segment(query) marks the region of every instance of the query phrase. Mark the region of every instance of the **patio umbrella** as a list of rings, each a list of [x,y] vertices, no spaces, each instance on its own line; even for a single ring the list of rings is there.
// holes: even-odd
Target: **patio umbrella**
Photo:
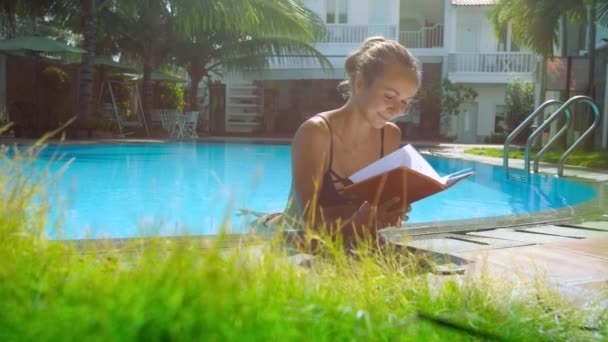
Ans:
[[[72,46],[66,44],[47,37],[37,36],[24,36],[13,39],[0,41],[0,51],[26,51],[34,53],[84,53],[87,51],[80,48]]]

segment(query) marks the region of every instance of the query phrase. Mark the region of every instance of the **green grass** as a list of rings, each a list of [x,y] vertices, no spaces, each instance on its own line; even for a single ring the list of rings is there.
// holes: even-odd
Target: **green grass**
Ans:
[[[575,151],[566,159],[565,164],[568,165],[596,168],[603,168],[608,169],[608,152],[579,152]],[[503,150],[496,148],[470,148],[464,150],[465,153],[477,155],[501,158],[503,157]],[[557,163],[563,154],[563,151],[548,151],[541,156],[541,161],[551,163]],[[522,159],[524,158],[524,151],[511,149],[509,152],[509,158]],[[531,151],[531,158],[535,157],[537,151]]]
[[[560,297],[540,281],[522,290],[505,279],[492,278],[483,273],[478,277],[430,277],[416,257],[392,250],[376,251],[362,249],[358,257],[348,256],[326,239],[327,247],[310,266],[297,266],[287,260],[285,250],[275,243],[266,242],[253,254],[251,248],[222,249],[222,235],[211,248],[201,249],[194,242],[159,239],[137,240],[115,248],[100,244],[81,247],[46,239],[43,230],[47,223],[48,197],[43,186],[48,174],[34,175],[26,171],[27,158],[17,156],[13,161],[1,154],[0,183],[0,341],[31,340],[65,341],[70,340],[141,340],[148,341],[171,340],[249,341],[288,340],[349,341],[355,340],[452,341],[484,340],[483,334],[494,336],[490,339],[520,341],[601,340],[608,335],[605,311],[591,331],[580,328],[588,321],[587,314]]]

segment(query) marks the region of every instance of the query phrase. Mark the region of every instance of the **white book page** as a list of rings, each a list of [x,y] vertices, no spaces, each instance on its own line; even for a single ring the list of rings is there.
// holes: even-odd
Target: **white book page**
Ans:
[[[408,167],[418,172],[428,176],[436,180],[440,181],[440,176],[419,152],[412,146],[409,144],[403,147],[409,157],[409,163]]]
[[[407,166],[406,159],[409,159],[405,151],[401,148],[387,155],[358,171],[349,177],[352,182],[356,183],[401,166]]]
[[[436,180],[440,180],[440,177],[428,162],[416,151],[414,147],[409,144],[385,156],[379,160],[369,165],[358,171],[349,177],[352,182],[356,183],[393,169],[404,166],[426,175]]]
[[[470,169],[465,169],[460,171],[441,177],[440,181],[445,185],[450,186],[455,183],[462,179],[472,175],[474,174],[474,171]]]

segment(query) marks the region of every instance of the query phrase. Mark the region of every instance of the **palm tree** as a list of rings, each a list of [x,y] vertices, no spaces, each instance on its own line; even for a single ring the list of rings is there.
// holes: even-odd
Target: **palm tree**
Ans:
[[[88,118],[92,115],[93,86],[95,67],[94,63],[95,55],[96,30],[97,12],[98,2],[103,2],[103,0],[80,0],[81,18],[81,30],[83,37],[83,47],[87,52],[83,54],[81,62],[79,86],[80,87],[79,96],[79,112],[82,117]]]
[[[11,24],[14,19],[15,15],[36,20],[50,21],[50,23],[61,28],[82,33],[83,41],[83,47],[87,52],[82,55],[79,82],[79,115],[86,118],[92,114],[94,63],[96,52],[98,10],[110,4],[110,0],[39,0],[35,1],[27,0],[0,0],[0,9],[6,13]]]
[[[568,38],[565,26],[569,19],[588,23],[590,34],[588,41],[588,51],[590,58],[589,93],[592,92],[594,72],[594,66],[593,53],[595,49],[595,35],[596,23],[606,26],[608,22],[608,0],[572,0],[566,1],[544,0],[497,0],[490,11],[490,18],[497,36],[505,26],[511,23],[513,39],[520,45],[528,47],[545,58],[553,55],[554,46],[558,44],[561,32],[562,56],[565,56]]]
[[[312,59],[319,62],[323,68],[330,66],[328,59],[310,45],[324,32],[324,26],[320,18],[306,7],[298,0],[278,0],[272,1],[256,0],[208,1],[176,0],[177,11],[188,12],[187,19],[179,22],[175,29],[186,33],[181,35],[176,48],[177,63],[186,67],[190,78],[189,107],[193,110],[197,109],[197,92],[200,81],[205,77],[209,82],[212,74],[220,74],[224,71],[259,69],[271,62],[282,62],[295,56]]]
[[[108,31],[112,31],[112,37],[120,50],[121,57],[139,61],[143,66],[142,95],[142,103],[144,115],[148,116],[152,105],[153,88],[151,76],[152,72],[160,66],[168,62],[170,54],[174,45],[175,37],[172,24],[173,20],[178,20],[173,10],[172,0],[114,0],[113,6],[107,8],[103,11],[102,20]]]
[[[568,44],[567,25],[568,20],[574,20],[587,25],[589,30],[589,35],[587,43],[587,50],[589,58],[588,88],[586,92],[591,98],[595,98],[594,86],[595,80],[595,57],[596,23],[608,27],[608,0],[572,0],[566,1],[544,0],[497,0],[490,12],[490,18],[497,33],[510,22],[514,40],[522,46],[526,46],[546,58],[553,55],[553,49],[561,35],[561,55],[566,57]],[[545,97],[544,82],[542,82],[540,97],[542,103]],[[565,137],[560,139],[559,144],[565,146]],[[564,101],[568,91],[563,91],[561,96]],[[546,71],[544,66],[541,71],[544,80]],[[591,144],[586,144],[584,148],[591,149]]]
[[[308,44],[316,38],[323,26],[318,18],[298,0],[210,0],[206,1],[194,0],[116,0],[115,7],[107,12],[106,16],[117,37],[122,50],[140,59],[143,64],[143,103],[144,111],[148,116],[152,101],[152,89],[150,75],[153,70],[166,63],[186,66],[193,83],[192,89],[197,89],[201,79],[221,69],[228,70],[236,65],[241,68],[251,67],[267,61],[271,54],[281,56],[297,53],[317,58],[326,66],[328,61]],[[190,107],[195,107],[195,91],[191,91]],[[177,58],[170,59],[172,51]]]
[[[260,69],[272,62],[280,63],[289,59],[311,59],[318,62],[324,68],[332,67],[327,58],[318,51],[307,42],[289,37],[273,36],[253,36],[243,33],[236,33],[217,31],[213,32],[198,32],[177,43],[175,52],[177,65],[185,66],[190,78],[190,85],[188,105],[191,110],[197,110],[197,92],[200,82],[204,79],[210,81],[213,75],[220,75],[226,71]]]

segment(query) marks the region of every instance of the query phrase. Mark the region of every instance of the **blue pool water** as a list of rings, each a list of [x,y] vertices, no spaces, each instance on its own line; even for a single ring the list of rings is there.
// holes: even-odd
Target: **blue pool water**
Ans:
[[[43,167],[50,164],[52,172],[62,170],[59,179],[51,188],[54,199],[52,208],[53,218],[63,218],[61,238],[106,237],[130,237],[145,234],[176,235],[185,233],[196,234],[214,234],[228,218],[231,232],[243,232],[252,217],[236,215],[237,209],[244,208],[264,212],[281,211],[285,205],[290,187],[291,170],[289,145],[274,144],[218,143],[170,143],[166,144],[113,144],[52,146],[45,149],[37,159],[36,167]],[[478,218],[552,210],[579,204],[593,198],[596,192],[587,185],[544,175],[534,175],[530,182],[506,179],[502,168],[484,164],[428,156],[428,160],[441,175],[471,167],[477,173],[448,190],[413,204],[409,222],[415,223]],[[49,229],[50,237],[59,237],[55,230]]]

